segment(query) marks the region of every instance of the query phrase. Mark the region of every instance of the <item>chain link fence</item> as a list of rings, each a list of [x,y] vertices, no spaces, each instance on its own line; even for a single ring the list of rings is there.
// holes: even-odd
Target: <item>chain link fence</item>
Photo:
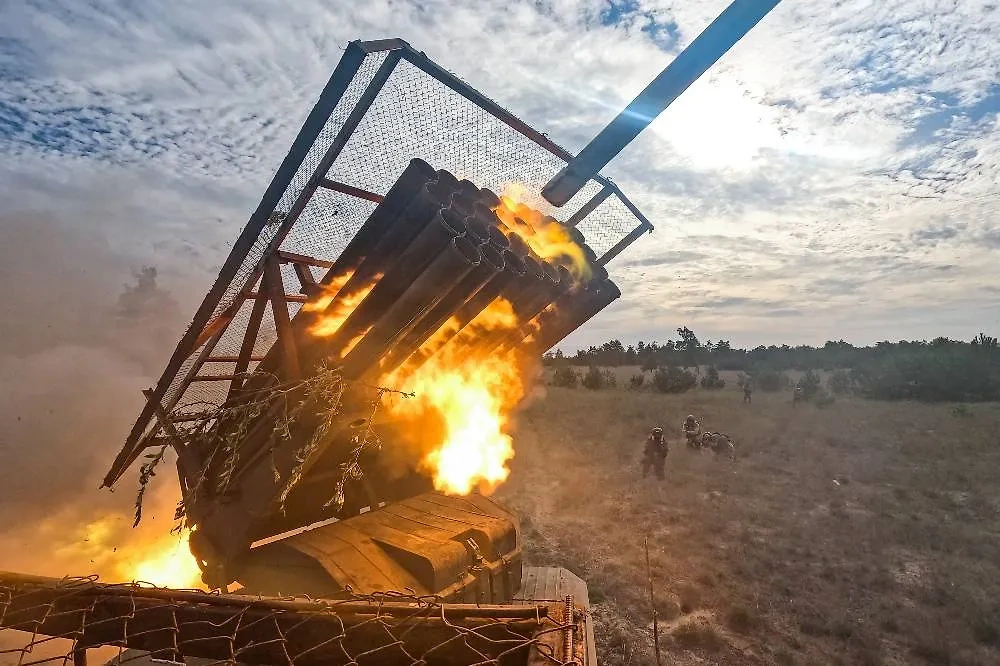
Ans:
[[[583,663],[584,645],[573,637],[584,635],[582,612],[570,603],[499,606],[444,604],[433,598],[396,593],[361,595],[341,600],[283,599],[147,587],[136,584],[102,584],[94,578],[56,579],[0,573],[0,664],[75,663],[149,663],[153,660],[194,664],[337,664],[502,664],[506,665]]]

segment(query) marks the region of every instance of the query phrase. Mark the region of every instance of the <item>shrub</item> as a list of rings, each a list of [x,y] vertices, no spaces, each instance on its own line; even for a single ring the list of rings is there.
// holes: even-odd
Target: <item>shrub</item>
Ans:
[[[551,385],[568,388],[576,388],[579,381],[579,376],[577,372],[574,368],[567,366],[556,368],[551,379]]]
[[[983,645],[995,647],[1000,647],[1000,626],[994,616],[989,614],[985,614],[973,620],[971,628],[973,636],[976,641]]]
[[[643,359],[640,370],[643,372],[650,372],[654,371],[659,367],[657,362],[653,355],[650,355]]]
[[[752,377],[755,386],[762,391],[769,392],[776,392],[788,387],[789,383],[788,377],[784,373],[771,369],[762,369],[753,373]]]
[[[827,388],[833,393],[837,395],[843,395],[849,393],[852,387],[852,383],[850,375],[846,370],[835,370],[830,376],[827,381]]]
[[[717,651],[725,645],[725,640],[716,627],[704,620],[690,618],[682,622],[673,629],[671,633],[672,637],[677,644],[685,648],[692,649],[698,648],[711,651]]]
[[[748,607],[741,604],[738,604],[731,607],[726,614],[725,619],[729,628],[738,633],[747,634],[761,625],[759,616],[752,610]]]
[[[592,390],[598,390],[604,388],[606,379],[605,373],[603,372],[595,366],[591,366],[582,378],[582,383],[585,388]]]
[[[714,390],[718,390],[725,387],[725,380],[721,379],[718,371],[715,366],[709,366],[704,377],[701,380],[701,387],[705,389]]]
[[[663,393],[682,393],[691,389],[697,385],[697,380],[694,374],[687,370],[674,366],[667,366],[656,371],[653,376],[653,384],[657,390]]]
[[[629,381],[630,388],[635,389],[641,389],[645,382],[645,375],[641,373],[632,376]]]
[[[615,374],[612,370],[608,369],[604,371],[604,384],[606,388],[617,388],[617,378]]]
[[[817,395],[821,388],[821,381],[818,375],[814,370],[810,369],[806,373],[798,382],[796,385],[802,389],[802,397],[806,400],[811,400]]]
[[[747,383],[748,379],[747,375],[741,371],[737,373],[737,386],[742,389]]]
[[[967,418],[973,416],[973,413],[969,406],[965,404],[959,404],[952,408],[951,413],[953,417],[960,418]]]

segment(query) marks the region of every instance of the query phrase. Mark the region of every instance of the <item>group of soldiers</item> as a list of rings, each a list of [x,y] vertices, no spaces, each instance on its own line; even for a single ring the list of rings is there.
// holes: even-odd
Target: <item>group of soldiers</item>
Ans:
[[[713,432],[704,432],[700,423],[693,415],[688,415],[683,423],[681,431],[688,448],[695,450],[707,449],[717,454],[727,453],[732,459],[735,452],[735,441],[725,433]],[[665,463],[670,448],[662,427],[653,427],[645,444],[642,460],[642,473],[643,479],[652,471],[659,480],[665,478]],[[743,385],[743,403],[752,403],[753,383],[748,378]],[[803,400],[803,390],[801,386],[795,386],[793,393],[793,406],[797,407]]]
[[[717,454],[726,453],[732,457],[735,447],[732,438],[722,433],[716,432],[704,432],[700,423],[693,415],[688,415],[682,425],[681,432],[689,449],[697,450],[708,449]],[[642,462],[642,475],[644,479],[652,471],[658,479],[663,479],[665,475],[665,461],[670,448],[662,427],[654,427],[650,433],[645,446]]]

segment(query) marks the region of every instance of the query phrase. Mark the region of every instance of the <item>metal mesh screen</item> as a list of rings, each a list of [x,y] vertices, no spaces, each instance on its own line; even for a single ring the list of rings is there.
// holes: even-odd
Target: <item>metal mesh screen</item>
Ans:
[[[386,57],[385,52],[367,56],[324,126],[315,142],[283,194],[276,210],[280,212],[288,211],[311,179],[324,155]],[[261,232],[214,311],[213,319],[232,305],[251,277],[280,227],[279,223],[270,223]],[[173,379],[167,392],[161,401],[167,405],[197,401],[199,397],[185,394],[185,379],[195,363],[196,351],[185,363]],[[200,386],[199,393],[219,393],[218,387],[208,388]]]
[[[637,226],[638,222],[627,207],[618,197],[613,195],[607,199],[582,220],[578,223],[577,228],[585,237],[588,243],[600,255],[612,247]],[[623,227],[624,222],[628,222],[628,227]]]
[[[386,57],[385,53],[368,55],[324,126],[315,142],[282,196],[276,210],[283,213],[289,211],[312,177],[338,132],[343,128],[345,121]],[[269,225],[257,240],[253,249],[244,261],[240,269],[216,310],[216,315],[229,306],[249,278],[278,229],[278,225]]]
[[[592,181],[564,207],[556,209],[540,196],[541,187],[565,165],[564,161],[468,99],[407,61],[402,59],[329,172],[327,177],[383,195],[403,171],[410,159],[417,157],[425,160],[436,168],[448,170],[456,176],[502,193],[506,184],[515,183],[522,185],[518,192],[526,203],[546,214],[565,220],[601,189],[600,183]],[[611,233],[623,237],[636,223],[630,213],[621,220],[613,221]]]
[[[487,606],[443,604],[434,598],[394,593],[360,595],[344,600],[279,599],[97,583],[93,578],[46,579],[0,573],[0,664],[67,663],[120,663],[151,664],[155,660],[207,664],[507,664],[583,662],[583,641],[572,638],[584,635],[583,614],[568,601],[565,605]]]

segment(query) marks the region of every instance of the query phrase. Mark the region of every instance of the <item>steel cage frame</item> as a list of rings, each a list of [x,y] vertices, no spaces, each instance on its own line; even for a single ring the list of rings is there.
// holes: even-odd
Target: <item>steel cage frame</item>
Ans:
[[[280,246],[316,191],[321,188],[376,203],[380,201],[382,195],[326,178],[328,171],[401,60],[407,61],[561,160],[568,163],[573,155],[401,39],[350,42],[255,209],[233,246],[215,281],[176,347],[155,387],[144,392],[146,403],[129,434],[124,446],[104,478],[102,486],[111,488],[147,447],[153,445],[155,436],[160,429],[170,430],[169,414],[177,405],[242,305],[253,295],[251,291],[264,274],[266,262],[280,252]],[[279,211],[279,205],[326,125],[368,56],[382,53],[388,54],[348,115],[333,141],[288,211]],[[598,174],[592,180],[601,186],[599,191],[563,222],[574,227],[613,195],[639,222],[632,230],[598,258],[597,263],[605,265],[645,233],[653,231],[653,225],[611,180]],[[276,225],[277,229],[230,304],[219,310],[254,247],[268,227]],[[163,403],[186,361],[196,358],[184,376],[175,397]]]

